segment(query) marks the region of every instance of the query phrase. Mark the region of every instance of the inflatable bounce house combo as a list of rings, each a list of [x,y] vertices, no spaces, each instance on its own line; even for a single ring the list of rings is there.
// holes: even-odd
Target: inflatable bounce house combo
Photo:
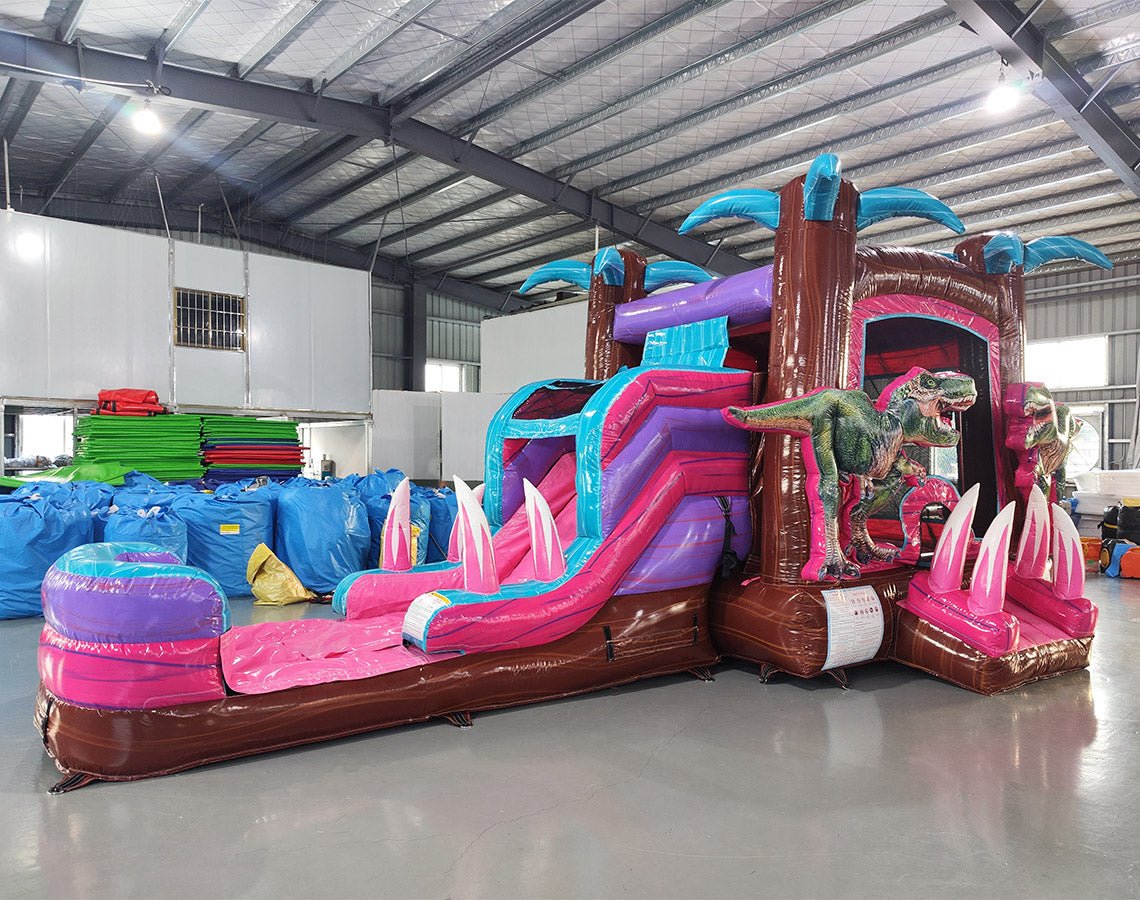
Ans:
[[[147,544],[91,544],[60,557],[46,578],[37,718],[47,750],[65,775],[60,792],[97,780],[127,780],[436,717],[467,725],[473,712],[588,691],[660,674],[689,671],[705,679],[721,654],[758,663],[764,679],[777,672],[844,679],[849,666],[892,658],[985,694],[1087,666],[1097,609],[1083,596],[1083,559],[1073,523],[1054,506],[1073,421],[1041,385],[1023,383],[1023,272],[1051,259],[1074,257],[1109,265],[1094,247],[1068,238],[1019,239],[1007,233],[967,238],[950,254],[856,245],[857,230],[890,217],[918,216],[964,231],[953,211],[922,191],[897,187],[858,192],[827,154],[779,192],[740,190],[712,198],[691,214],[682,231],[722,216],[746,217],[775,230],[775,263],[716,281],[696,267],[606,247],[590,264],[568,261],[545,265],[522,286],[569,280],[589,290],[586,380],[547,380],[522,388],[496,413],[487,433],[483,493],[456,481],[458,512],[446,560],[417,565],[407,482],[393,492],[381,539],[381,568],[347,576],[332,601],[345,620],[297,620],[231,628],[226,594],[212,577]]]

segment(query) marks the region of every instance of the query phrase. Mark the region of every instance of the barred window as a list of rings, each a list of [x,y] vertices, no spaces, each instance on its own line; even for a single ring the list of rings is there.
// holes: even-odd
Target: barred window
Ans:
[[[243,351],[245,347],[245,296],[183,288],[175,288],[175,331],[174,338],[176,346],[223,350]]]

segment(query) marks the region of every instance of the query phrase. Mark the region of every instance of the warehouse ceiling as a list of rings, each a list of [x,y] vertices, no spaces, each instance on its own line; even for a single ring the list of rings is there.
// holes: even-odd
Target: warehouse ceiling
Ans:
[[[1093,241],[1119,260],[1140,257],[1140,210],[1133,152],[1140,101],[1140,2],[941,3],[934,0],[830,0],[826,2],[759,2],[748,0],[176,0],[0,0],[0,133],[8,139],[12,204],[24,211],[142,228],[209,231],[343,265],[370,266],[379,277],[424,283],[499,310],[530,302],[510,293],[537,265],[558,257],[590,258],[597,239],[689,259],[726,274],[767,262],[773,237],[752,223],[711,223],[685,239],[674,231],[687,212],[712,194],[740,185],[776,189],[825,151],[838,153],[848,176],[862,189],[900,183],[926,189],[950,204],[972,232],[1014,227],[1026,237],[1066,233]],[[893,219],[860,232],[863,241],[948,250],[957,239],[941,227]],[[993,113],[987,103],[1005,57],[1010,64],[1003,79],[1023,90],[1013,108]],[[135,117],[148,98],[162,125],[157,135],[138,130]],[[1075,74],[1076,98],[1056,87],[1057,72]]]

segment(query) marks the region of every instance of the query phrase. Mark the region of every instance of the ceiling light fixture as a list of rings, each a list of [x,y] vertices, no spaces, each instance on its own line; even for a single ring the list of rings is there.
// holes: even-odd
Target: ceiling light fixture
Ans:
[[[151,109],[150,100],[146,99],[143,108],[135,112],[132,118],[133,125],[139,131],[148,135],[156,135],[162,131],[162,122],[155,112]]]
[[[1009,112],[1018,106],[1021,100],[1022,92],[1017,85],[1006,81],[1006,72],[1007,64],[1003,61],[997,84],[989,93],[986,99],[986,108],[990,113],[999,114]]]

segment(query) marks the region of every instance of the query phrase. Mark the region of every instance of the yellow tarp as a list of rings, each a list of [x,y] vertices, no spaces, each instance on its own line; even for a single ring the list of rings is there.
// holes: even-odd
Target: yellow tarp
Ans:
[[[247,578],[255,598],[254,605],[271,606],[281,606],[313,600],[317,595],[303,586],[293,571],[276,556],[266,544],[260,542],[253,552],[247,565]]]

